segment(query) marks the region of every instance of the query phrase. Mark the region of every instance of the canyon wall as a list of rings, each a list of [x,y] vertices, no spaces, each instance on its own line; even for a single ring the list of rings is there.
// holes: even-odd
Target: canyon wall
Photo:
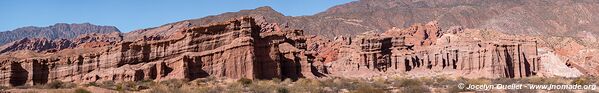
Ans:
[[[517,78],[533,76],[538,72],[541,67],[539,63],[542,60],[538,57],[537,48],[537,43],[534,38],[519,36],[512,36],[504,35],[487,40],[483,40],[485,31],[475,30],[470,30],[464,31],[463,28],[459,28],[444,32],[437,27],[435,21],[425,25],[419,24],[403,30],[395,29],[383,33],[367,32],[359,35],[354,38],[345,37],[337,38],[337,42],[344,43],[340,49],[340,55],[349,55],[347,56],[339,56],[337,63],[331,64],[331,69],[335,69],[339,73],[358,71],[363,70],[377,72],[410,72],[423,73],[419,71],[431,71],[435,72],[454,71],[456,75],[466,76],[471,75],[478,77],[497,78]]]
[[[107,41],[114,44],[107,46],[86,47],[76,46],[41,56],[37,57],[1,57],[0,81],[4,85],[10,85],[14,86],[44,84],[55,80],[79,83],[109,81],[131,81],[177,79],[193,79],[206,77],[227,78],[271,79],[276,78],[289,78],[294,79],[306,77],[315,77],[314,73],[319,71],[312,71],[311,66],[313,55],[306,52],[306,39],[303,35],[303,31],[285,28],[281,28],[276,24],[272,24],[247,17],[243,17],[224,22],[210,24],[206,26],[199,26],[181,29],[168,37],[158,36],[145,36],[141,39],[133,41]],[[15,46],[11,51],[26,50],[30,48],[19,48]],[[99,40],[89,42],[104,42],[103,38],[95,38]],[[98,50],[96,51],[79,51],[77,50]]]
[[[437,22],[432,22],[425,24],[417,24],[405,29],[394,28],[384,33],[368,32],[352,37],[345,37],[341,36],[332,41],[319,36],[311,35],[304,35],[302,30],[293,29],[274,23],[266,23],[263,18],[241,17],[227,21],[199,26],[193,26],[170,30],[176,31],[168,35],[144,35],[134,40],[125,40],[121,34],[89,34],[80,36],[74,39],[49,40],[40,38],[24,39],[7,45],[1,49],[0,62],[0,84],[13,86],[45,84],[54,81],[81,83],[111,81],[115,82],[150,80],[158,81],[172,79],[193,79],[210,77],[236,79],[242,78],[255,79],[269,79],[278,78],[282,79],[315,78],[342,75],[342,77],[348,76],[371,77],[364,74],[408,75],[412,73],[433,75],[450,72],[459,77],[517,78],[535,76],[541,68],[537,50],[537,43],[535,38],[524,36],[505,35],[494,31],[467,29],[460,27],[455,27],[445,30],[437,26]]]

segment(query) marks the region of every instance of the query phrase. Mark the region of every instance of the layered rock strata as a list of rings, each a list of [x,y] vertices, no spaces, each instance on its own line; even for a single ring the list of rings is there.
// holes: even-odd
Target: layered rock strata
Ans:
[[[345,71],[356,71],[365,70],[379,72],[398,72],[425,71],[433,71],[437,72],[450,71],[455,71],[462,75],[476,75],[481,77],[494,78],[504,77],[507,78],[517,78],[533,76],[540,70],[540,59],[537,52],[537,43],[535,38],[502,36],[498,38],[484,40],[482,35],[489,31],[471,30],[465,31],[461,28],[443,32],[436,26],[436,22],[432,22],[426,25],[416,25],[404,30],[391,30],[381,34],[372,32],[367,32],[359,35],[354,38],[338,38],[343,44],[340,50],[341,55],[350,55],[348,56],[339,56],[337,63],[333,64],[331,69],[334,69],[341,73]]]
[[[180,79],[192,79],[208,77],[225,78],[242,78],[257,79],[288,78],[295,79],[305,77],[317,77],[312,73],[319,73],[312,64],[314,58],[312,53],[306,52],[306,38],[302,35],[304,31],[284,28],[279,28],[278,25],[257,21],[246,16],[229,21],[202,26],[191,27],[179,30],[167,38],[152,36],[146,36],[135,41],[125,41],[106,46],[84,47],[80,44],[75,45],[73,49],[61,50],[53,54],[39,57],[27,57],[23,58],[5,57],[1,58],[0,75],[0,83],[11,86],[44,84],[56,80],[60,81],[80,83],[106,81],[128,81],[151,80]],[[77,41],[104,42],[102,39],[93,41],[100,38],[84,37]],[[66,54],[63,52],[74,51],[78,49],[93,50],[99,51],[79,52]]]
[[[134,40],[125,40],[121,34],[87,34],[74,39],[57,40],[37,39],[26,39],[10,44],[1,48],[3,53],[0,57],[0,84],[14,86],[43,84],[54,81],[81,83],[111,81],[129,81],[152,80],[158,81],[170,79],[193,79],[209,77],[237,79],[241,78],[258,79],[267,79],[280,78],[284,79],[313,78],[333,76],[343,72],[358,77],[362,74],[379,73],[397,75],[408,75],[406,73],[420,73],[424,71],[439,73],[452,72],[456,75],[466,77],[473,75],[479,77],[498,78],[502,77],[511,78],[518,78],[536,75],[543,68],[539,65],[541,60],[538,56],[536,39],[531,37],[506,35],[492,31],[467,29],[459,27],[453,27],[447,30],[442,30],[435,22],[414,25],[406,29],[399,29],[395,28],[384,33],[368,32],[353,37],[338,37],[333,41],[327,40],[319,36],[304,36],[302,30],[291,29],[274,23],[266,23],[263,18],[241,17],[232,20],[200,26],[191,26],[178,29],[169,29],[175,31],[167,36],[161,35],[139,36]],[[55,43],[61,41],[71,43]]]

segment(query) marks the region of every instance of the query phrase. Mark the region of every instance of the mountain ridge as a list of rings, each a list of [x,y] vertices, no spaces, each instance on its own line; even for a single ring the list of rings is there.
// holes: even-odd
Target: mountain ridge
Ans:
[[[382,32],[390,29],[394,27],[403,28],[408,27],[416,23],[425,23],[431,21],[438,21],[440,26],[444,28],[448,28],[452,26],[463,26],[468,28],[489,29],[494,29],[503,32],[513,34],[546,35],[575,36],[584,31],[588,31],[595,35],[599,33],[599,28],[592,25],[599,25],[599,7],[598,1],[586,0],[567,0],[563,1],[539,0],[526,1],[510,0],[479,0],[455,1],[449,0],[435,1],[419,0],[415,1],[411,0],[361,0],[335,6],[313,15],[303,16],[287,16],[267,6],[260,7],[248,10],[241,10],[237,12],[230,12],[193,19],[170,23],[168,24],[183,23],[190,25],[199,25],[247,15],[257,18],[264,17],[266,21],[280,24],[294,28],[305,30],[305,33],[312,35],[322,35],[328,38],[332,38],[340,35],[347,36],[351,36],[368,31]],[[156,30],[152,32],[169,33],[165,30]],[[156,28],[149,28],[143,30],[151,30]]]
[[[113,26],[104,26],[96,25],[89,23],[70,23],[72,24],[64,23],[56,23],[56,24],[44,27],[30,26],[23,27],[8,31],[2,32],[0,32],[0,45],[6,44],[6,43],[26,38],[47,38],[51,40],[63,38],[64,39],[69,39],[74,38],[80,35],[94,33],[109,33],[116,32],[120,33],[119,29]]]

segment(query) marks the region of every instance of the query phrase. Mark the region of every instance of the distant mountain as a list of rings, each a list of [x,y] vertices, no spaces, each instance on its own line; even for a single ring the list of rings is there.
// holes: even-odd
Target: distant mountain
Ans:
[[[45,27],[36,27],[32,26],[19,28],[11,31],[0,32],[0,45],[6,44],[6,43],[26,38],[46,38],[51,40],[56,39],[62,38],[65,39],[69,39],[74,38],[80,35],[94,33],[109,33],[116,32],[120,33],[119,29],[113,26],[100,26],[87,23],[77,24],[58,23],[51,26]]]
[[[236,12],[232,12],[196,19],[186,20],[165,25],[160,27],[144,29],[132,32],[130,38],[135,38],[144,35],[158,35],[172,32],[170,31],[179,27],[188,27],[194,25],[204,25],[211,22],[216,22],[241,16],[264,16],[266,21],[283,24],[293,28],[304,29],[306,34],[321,35],[330,38],[341,35],[352,36],[356,34],[368,31],[383,32],[394,27],[404,28],[416,23],[424,23],[435,20],[438,21],[441,27],[446,28],[453,26],[463,26],[469,28],[492,29],[512,34],[552,35],[555,36],[575,36],[582,33],[591,33],[595,35],[599,33],[599,7],[599,1],[595,0],[361,0],[335,6],[323,12],[309,16],[299,16],[295,17],[283,15],[269,7],[261,7],[251,10],[243,10]]]

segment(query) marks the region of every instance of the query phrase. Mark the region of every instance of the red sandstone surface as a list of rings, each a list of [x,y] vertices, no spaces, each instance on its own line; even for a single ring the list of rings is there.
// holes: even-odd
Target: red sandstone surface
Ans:
[[[13,42],[1,47],[0,64],[0,82],[5,85],[17,86],[43,84],[56,80],[66,82],[82,83],[108,81],[129,81],[152,80],[158,81],[170,79],[192,79],[209,77],[236,79],[241,78],[258,79],[289,78],[358,77],[365,78],[377,76],[397,75],[412,76],[424,76],[447,75],[458,77],[475,78],[479,77],[496,78],[518,78],[534,76],[548,76],[555,75],[546,70],[547,66],[565,67],[566,63],[558,63],[554,65],[544,65],[546,61],[555,56],[547,55],[554,52],[539,52],[541,44],[548,43],[538,36],[510,35],[491,30],[468,29],[461,27],[453,27],[443,30],[436,21],[423,24],[416,24],[407,28],[394,28],[383,33],[367,32],[354,36],[340,36],[330,40],[317,35],[304,35],[304,31],[283,26],[276,23],[268,23],[261,18],[241,17],[222,22],[213,23],[203,26],[192,26],[175,29],[168,35],[141,36],[135,40],[124,40],[122,35],[118,33],[104,34],[85,34],[73,39],[64,39],[50,40],[42,38],[28,38]],[[587,63],[594,63],[597,58],[591,55],[596,51],[587,51],[589,56],[578,59],[573,58],[568,64],[575,64],[563,69],[581,70],[584,74],[595,75],[596,70],[583,68],[596,65],[579,65],[577,60],[583,60]],[[585,47],[572,47],[579,46],[575,41],[564,41],[565,46],[555,48],[558,55],[579,57],[570,50],[581,50]]]

